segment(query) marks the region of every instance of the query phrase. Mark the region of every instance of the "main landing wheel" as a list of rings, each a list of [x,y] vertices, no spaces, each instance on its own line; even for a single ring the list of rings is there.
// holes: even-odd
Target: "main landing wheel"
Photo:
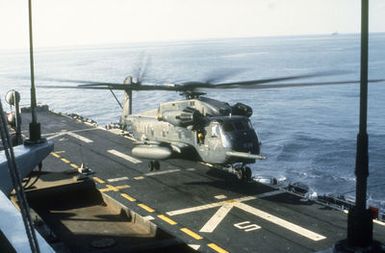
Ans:
[[[238,179],[240,180],[249,181],[251,179],[252,173],[250,167],[246,166],[241,166],[243,167],[236,168],[236,173],[235,173]]]
[[[160,165],[159,161],[153,160],[148,163],[148,168],[149,166],[150,171],[158,170],[160,169]]]

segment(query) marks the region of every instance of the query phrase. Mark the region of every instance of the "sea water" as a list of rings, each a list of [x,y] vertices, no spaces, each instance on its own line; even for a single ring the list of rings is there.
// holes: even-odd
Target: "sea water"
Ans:
[[[294,81],[290,83],[359,80],[360,64],[360,35],[312,36],[225,39],[178,42],[145,43],[57,48],[36,50],[35,61],[36,85],[77,85],[55,81],[49,79],[68,79],[122,83],[126,76],[143,74],[143,82],[161,85],[165,83],[180,83],[188,81],[211,81],[215,83],[260,79],[317,73],[334,74]],[[354,195],[355,183],[354,171],[359,117],[359,84],[346,84],[342,85],[295,88],[259,89],[207,90],[207,96],[234,104],[240,102],[250,105],[253,109],[251,120],[262,142],[262,151],[268,158],[264,161],[258,161],[252,167],[254,175],[264,175],[286,178],[292,182],[303,182],[319,194],[338,193]],[[48,104],[53,111],[79,114],[97,121],[99,125],[117,122],[120,114],[120,108],[109,91],[37,88],[37,95],[39,104]],[[368,183],[369,198],[385,201],[385,82],[369,85],[368,121],[370,172]],[[0,54],[0,94],[3,99],[8,89],[15,89],[21,92],[23,105],[29,105],[29,52],[2,50]],[[369,40],[369,79],[385,79],[385,34],[371,34]],[[182,99],[177,92],[146,91],[134,92],[133,113],[155,108],[162,102]],[[116,92],[118,97],[122,97],[122,92]]]

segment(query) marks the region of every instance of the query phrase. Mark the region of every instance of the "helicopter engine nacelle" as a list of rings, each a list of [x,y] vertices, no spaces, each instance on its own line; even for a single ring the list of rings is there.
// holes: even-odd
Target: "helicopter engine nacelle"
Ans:
[[[231,107],[232,111],[232,115],[239,115],[249,117],[251,116],[253,112],[251,107],[242,103],[237,103]]]
[[[188,107],[181,111],[179,110],[174,110],[164,111],[158,118],[158,120],[165,121],[173,125],[178,126],[184,127],[196,124],[202,117],[202,114],[197,110],[193,108],[189,107]]]

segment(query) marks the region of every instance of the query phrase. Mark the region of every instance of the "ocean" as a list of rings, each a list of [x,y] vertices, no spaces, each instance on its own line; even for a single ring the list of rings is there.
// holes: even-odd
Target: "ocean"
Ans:
[[[335,71],[341,74],[310,78],[297,81],[304,82],[359,80],[360,46],[360,35],[345,35],[247,38],[128,44],[41,49],[35,52],[36,85],[64,85],[51,79],[72,79],[121,83],[129,75],[136,75],[144,68],[143,82],[157,84],[212,80],[222,82],[249,80]],[[234,104],[240,102],[247,104],[253,108],[252,122],[262,142],[262,151],[268,159],[252,165],[253,175],[265,175],[304,183],[319,194],[345,194],[354,196],[355,182],[354,172],[359,112],[359,84],[346,84],[344,85],[254,90],[246,89],[220,90],[209,90],[207,96]],[[76,113],[96,121],[102,126],[119,120],[120,108],[109,91],[37,88],[38,104],[47,104],[56,112]],[[369,85],[368,121],[370,173],[368,181],[368,198],[385,203],[385,82]],[[7,90],[15,89],[22,93],[22,105],[29,105],[29,52],[2,50],[0,54],[0,94],[2,101]],[[369,48],[369,79],[383,79],[385,67],[385,34],[371,34]],[[134,113],[157,107],[161,102],[182,99],[177,92],[153,92],[134,92]]]

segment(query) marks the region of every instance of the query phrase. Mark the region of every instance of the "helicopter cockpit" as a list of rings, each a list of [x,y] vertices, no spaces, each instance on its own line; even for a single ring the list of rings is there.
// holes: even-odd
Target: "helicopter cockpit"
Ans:
[[[249,119],[245,117],[241,116],[224,116],[220,117],[213,117],[205,128],[205,136],[204,143],[213,147],[221,148],[241,152],[245,152],[253,154],[259,154],[260,150],[258,137]]]

